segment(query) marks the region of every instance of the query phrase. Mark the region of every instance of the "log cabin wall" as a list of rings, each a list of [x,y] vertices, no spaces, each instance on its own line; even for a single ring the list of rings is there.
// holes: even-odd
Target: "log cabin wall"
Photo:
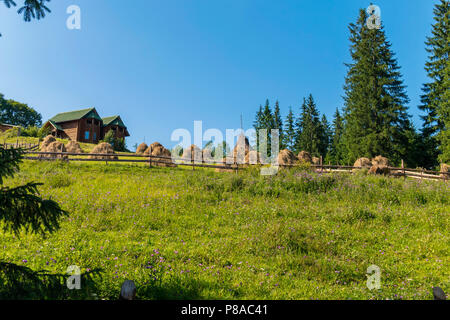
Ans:
[[[78,120],[78,133],[77,137],[79,142],[94,143],[98,143],[102,138],[101,134],[102,122],[96,119],[92,118],[84,118]]]
[[[125,135],[126,131],[125,128],[117,126],[118,125],[109,125],[103,128],[103,137],[106,135],[109,130],[113,130],[116,138],[124,138],[127,136]]]

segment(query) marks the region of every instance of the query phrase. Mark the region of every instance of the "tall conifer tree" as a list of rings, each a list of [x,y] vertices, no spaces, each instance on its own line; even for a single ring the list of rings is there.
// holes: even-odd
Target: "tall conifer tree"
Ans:
[[[294,125],[295,127],[294,120],[294,115],[291,107],[289,107],[289,112],[285,120],[283,135],[284,140],[283,143],[284,147],[292,151],[294,150],[295,144],[295,130]]]
[[[344,85],[345,95],[344,119],[346,124],[343,136],[346,151],[345,153],[346,161],[350,163],[361,156],[372,157],[380,154],[389,158],[398,163],[400,159],[406,156],[409,149],[408,133],[411,128],[406,105],[409,101],[407,97],[397,62],[391,49],[391,44],[387,41],[383,27],[379,29],[369,29],[366,25],[367,13],[361,9],[356,24],[352,23],[349,27],[351,45],[350,50],[352,63],[347,64],[348,70]]]
[[[279,145],[281,150],[285,148],[284,143],[283,124],[281,116],[281,113],[278,100],[277,102],[276,100],[273,116],[273,119],[274,129],[278,129],[279,131]]]
[[[333,121],[332,130],[331,144],[330,149],[330,161],[331,161],[335,164],[339,164],[342,160],[343,158],[341,148],[342,150],[341,140],[344,124],[338,108],[336,108]]]
[[[449,89],[449,53],[450,49],[449,18],[449,11],[450,1],[446,0],[442,0],[434,7],[434,19],[435,23],[432,27],[432,36],[427,38],[426,45],[426,50],[429,54],[428,61],[426,62],[425,69],[431,81],[423,86],[424,93],[421,97],[422,105],[418,107],[427,114],[421,117],[425,121],[422,130],[423,141],[425,146],[426,161],[423,165],[428,166],[437,164],[438,154],[441,161],[445,162],[450,160],[449,130],[450,130],[449,122],[450,114],[448,94]]]

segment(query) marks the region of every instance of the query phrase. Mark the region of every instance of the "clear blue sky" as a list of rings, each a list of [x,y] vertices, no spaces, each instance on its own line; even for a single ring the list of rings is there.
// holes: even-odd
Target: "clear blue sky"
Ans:
[[[203,129],[216,128],[222,130],[240,127],[240,114],[243,114],[245,129],[251,127],[257,107],[268,98],[272,106],[278,98],[284,118],[290,105],[297,113],[303,97],[312,93],[321,112],[331,119],[336,107],[342,107],[343,84],[346,71],[344,63],[349,61],[348,23],[356,21],[359,8],[367,8],[371,1],[353,0],[332,1],[292,0],[137,0],[129,1],[107,0],[54,0],[49,3],[52,13],[42,20],[25,23],[14,9],[8,9],[0,3],[0,32],[4,35],[0,40],[0,91],[7,97],[29,104],[41,113],[44,121],[57,113],[94,106],[102,116],[120,115],[132,134],[126,141],[130,148],[134,143],[158,141],[169,147],[174,146],[169,137],[174,129],[185,128],[193,132],[193,120],[203,120]],[[381,0],[372,2],[381,8],[382,19],[389,39],[397,56],[410,99],[410,112],[417,127],[421,125],[418,108],[421,86],[427,79],[423,68],[427,55],[424,48],[424,42],[431,29],[435,0]],[[66,29],[67,6],[77,4],[81,9],[81,30]],[[15,0],[19,5],[24,0]]]

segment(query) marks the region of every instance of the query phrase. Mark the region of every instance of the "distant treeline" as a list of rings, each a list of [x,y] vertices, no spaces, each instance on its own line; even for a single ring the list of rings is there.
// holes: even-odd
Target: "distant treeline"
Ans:
[[[254,125],[255,129],[268,129],[268,141],[270,141],[270,129],[280,129],[280,147],[296,152],[304,150],[316,156],[323,156],[326,162],[337,164],[352,164],[357,158],[364,157],[372,158],[377,155],[387,156],[394,163],[400,163],[402,158],[409,167],[435,168],[440,162],[448,163],[450,159],[450,133],[449,76],[450,72],[449,53],[449,0],[443,0],[435,6],[432,34],[425,43],[429,55],[425,68],[430,81],[423,85],[420,109],[423,113],[423,126],[418,131],[411,123],[407,105],[409,101],[395,55],[386,37],[384,29],[369,29],[366,25],[367,13],[361,9],[357,22],[349,25],[351,62],[346,65],[348,69],[344,87],[344,105],[341,111],[337,108],[331,125],[324,114],[321,118],[312,94],[304,100],[297,115],[291,108],[283,122],[278,101],[272,110],[267,99],[264,107],[260,106],[255,118]]]

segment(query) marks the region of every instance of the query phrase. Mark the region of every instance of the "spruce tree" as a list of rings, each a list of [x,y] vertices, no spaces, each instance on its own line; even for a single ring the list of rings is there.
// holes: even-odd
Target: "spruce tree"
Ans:
[[[289,107],[289,112],[286,118],[285,122],[285,126],[283,132],[283,146],[288,149],[292,151],[293,151],[295,146],[295,142],[294,115],[291,107]]]
[[[67,214],[55,201],[42,199],[39,195],[38,188],[41,184],[32,182],[12,187],[4,186],[4,179],[8,177],[12,178],[19,169],[19,165],[24,153],[19,149],[5,149],[0,145],[0,224],[5,232],[11,232],[18,236],[23,232],[45,235],[59,229],[59,219]],[[9,262],[0,261],[0,299],[37,299],[50,298],[59,299],[63,298],[65,288],[64,275],[53,275],[43,271],[34,271],[26,267],[17,265]]]
[[[306,100],[304,97],[303,100],[302,104],[300,108],[300,113],[298,117],[296,118],[294,126],[294,130],[295,132],[293,140],[294,140],[294,147],[292,151],[297,154],[301,151],[302,145],[301,147],[302,139],[302,132],[303,130],[302,125],[304,116],[306,113]]]
[[[330,146],[331,136],[331,127],[324,113],[321,120],[319,134],[320,132],[320,138],[319,153],[325,158],[328,154]]]
[[[321,156],[321,140],[322,136],[321,132],[322,130],[318,111],[312,95],[309,95],[308,99],[304,100],[302,107],[302,112],[298,124],[301,130],[297,139],[297,146],[299,151],[303,150],[308,152],[315,156]]]
[[[342,154],[341,138],[343,130],[344,124],[338,108],[337,107],[334,116],[332,128],[332,133],[330,149],[330,155],[329,160],[335,164],[339,164],[342,160],[343,159]]]
[[[448,132],[450,128],[448,124],[450,115],[448,97],[449,86],[448,82],[449,68],[449,54],[450,48],[449,41],[449,10],[450,2],[447,0],[442,0],[434,7],[434,19],[435,23],[432,27],[432,36],[427,38],[426,45],[426,50],[429,54],[428,61],[426,62],[425,69],[431,81],[423,86],[424,93],[421,97],[421,102],[420,109],[426,113],[422,118],[424,122],[422,130],[422,136],[425,149],[424,151],[426,156],[424,166],[432,166],[437,164],[438,154],[441,161],[450,161],[449,152],[449,147]]]
[[[342,139],[345,145],[345,160],[350,163],[360,157],[373,157],[380,154],[389,158],[395,163],[399,163],[400,159],[407,157],[409,139],[408,132],[411,127],[406,105],[409,101],[407,97],[397,62],[391,49],[391,44],[387,41],[383,26],[379,29],[369,29],[366,25],[367,13],[361,9],[356,24],[349,25],[351,46],[350,50],[352,63],[346,65],[348,69],[344,87],[345,93],[345,105],[344,110],[345,128]]]
[[[24,0],[24,5],[18,9],[17,14],[23,14],[24,21],[29,22],[33,19],[39,20],[45,17],[46,13],[50,13],[51,11],[45,4],[51,0]],[[8,8],[14,7],[17,5],[15,1],[18,0],[0,0]],[[0,37],[2,36],[0,32]]]
[[[262,107],[260,104],[258,112],[256,114],[255,119],[253,123],[254,128],[256,132],[256,147],[258,151],[259,149],[259,128],[260,130],[262,125],[262,121],[263,115]]]
[[[279,145],[281,150],[284,149],[285,149],[284,141],[283,126],[281,115],[281,113],[278,100],[277,102],[276,100],[273,116],[273,122],[274,126],[273,129],[278,129],[279,131]]]
[[[266,145],[261,145],[259,151],[262,152],[266,152],[267,149],[267,155],[271,157],[271,129],[274,129],[275,125],[274,121],[274,117],[269,103],[269,100],[267,98],[265,106],[262,113],[261,125],[260,129],[266,129],[267,131],[267,136],[266,134],[267,141]]]

